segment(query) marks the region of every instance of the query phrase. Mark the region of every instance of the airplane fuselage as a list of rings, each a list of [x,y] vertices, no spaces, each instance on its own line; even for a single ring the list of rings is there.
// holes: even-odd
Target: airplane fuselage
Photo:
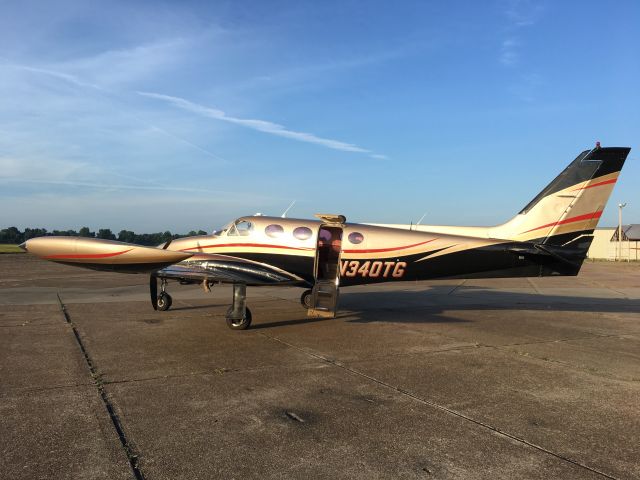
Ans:
[[[539,276],[544,274],[539,262],[517,252],[512,248],[525,243],[505,240],[377,226],[362,224],[347,223],[343,225],[340,246],[340,285],[344,286],[392,281],[420,280],[459,277],[476,277]],[[271,265],[300,277],[302,284],[313,285],[316,274],[318,236],[322,222],[313,220],[287,219],[277,217],[256,216],[241,218],[235,222],[251,226],[244,230],[226,230],[217,235],[190,237],[175,240],[170,244],[169,249],[186,253],[195,253],[196,257],[183,262],[206,261],[204,256],[198,261],[198,254],[217,254],[245,259]]]

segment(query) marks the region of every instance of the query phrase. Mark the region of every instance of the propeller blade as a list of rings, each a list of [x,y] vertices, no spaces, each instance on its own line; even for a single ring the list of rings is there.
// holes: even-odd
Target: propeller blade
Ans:
[[[156,309],[157,311],[157,306],[158,298],[157,294],[158,288],[158,283],[157,278],[154,274],[150,276],[150,281],[149,285],[150,291],[151,303],[155,311]]]

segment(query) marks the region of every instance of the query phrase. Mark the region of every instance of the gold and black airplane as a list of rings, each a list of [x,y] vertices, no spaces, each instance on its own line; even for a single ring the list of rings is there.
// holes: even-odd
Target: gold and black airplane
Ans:
[[[630,150],[623,147],[600,147],[599,142],[594,149],[584,151],[558,176],[512,219],[501,225],[489,227],[423,226],[418,230],[348,223],[343,215],[316,215],[317,220],[304,220],[256,215],[240,218],[209,235],[177,239],[153,248],[102,239],[70,237],[41,237],[31,239],[21,245],[23,249],[44,259],[92,269],[149,274],[151,302],[155,310],[168,310],[171,306],[171,297],[166,291],[167,282],[173,280],[183,284],[200,283],[207,292],[214,283],[233,283],[233,302],[226,315],[228,327],[239,330],[248,328],[253,317],[246,305],[246,286],[284,285],[306,288],[300,300],[311,316],[335,316],[340,287],[372,283],[452,278],[529,277],[560,275],[577,275],[586,256],[596,227]],[[162,286],[158,293],[158,278]]]

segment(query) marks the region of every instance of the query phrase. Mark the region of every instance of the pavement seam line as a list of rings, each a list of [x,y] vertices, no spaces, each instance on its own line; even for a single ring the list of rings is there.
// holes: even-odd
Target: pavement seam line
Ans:
[[[224,367],[215,370],[194,372],[184,374],[164,375],[150,377],[116,380],[107,381],[101,382],[105,385],[112,385],[134,383],[159,380],[164,379],[179,379],[193,377],[214,377],[229,374],[238,374],[256,372],[286,368],[296,369],[300,367],[311,367],[318,364],[315,361],[314,363],[302,364],[298,364],[294,367],[284,367],[277,365],[269,365],[246,368],[240,368],[228,369]]]
[[[463,280],[447,293],[446,295],[451,295],[455,292],[466,283],[466,280],[467,279]]]
[[[595,281],[591,281],[592,284],[598,286],[598,287],[608,289],[623,296],[626,300],[631,298],[626,294],[611,287]]]
[[[58,292],[56,295],[61,311],[66,321],[70,326],[92,377],[92,381],[98,392],[111,420],[131,468],[133,474],[136,480],[144,480],[144,476],[140,468],[138,461],[139,456],[125,434],[122,423],[115,410],[114,406],[105,390],[104,385],[99,379],[100,375],[98,373],[94,363],[80,336],[78,329],[71,319],[63,302]]]
[[[508,352],[512,352],[511,347],[536,345],[568,342],[594,339],[599,338],[624,338],[633,334],[596,334],[594,333],[589,336],[551,340],[545,340],[530,342],[491,345],[491,344],[478,343],[463,345],[447,348],[417,352],[398,352],[375,356],[371,356],[365,357],[356,361],[358,364],[364,361],[379,360],[383,360],[390,357],[407,357],[432,355],[450,352],[485,349],[504,350]],[[456,339],[450,336],[441,335],[454,341]],[[530,358],[537,358],[533,356]]]
[[[593,467],[587,465],[524,439],[504,431],[494,426],[479,420],[475,419],[455,410],[418,396],[408,391],[359,371],[345,365],[336,360],[331,359],[302,347],[300,347],[275,337],[262,333],[260,334],[272,340],[283,344],[321,360],[331,365],[349,372],[355,375],[362,377],[399,393],[423,404],[460,418],[489,430],[495,433],[542,452],[574,465],[582,468],[611,480],[620,480],[619,478],[608,474]]]
[[[532,278],[527,277],[526,279],[529,284],[532,288],[537,294],[541,295],[541,293],[537,286],[534,283],[531,279]]]
[[[80,387],[84,387],[94,385],[94,382],[89,382],[87,383],[82,383],[63,385],[56,385],[44,387],[23,387],[9,388],[6,392],[33,392],[33,393],[50,391],[52,390],[71,389]],[[4,394],[0,393],[0,397]]]

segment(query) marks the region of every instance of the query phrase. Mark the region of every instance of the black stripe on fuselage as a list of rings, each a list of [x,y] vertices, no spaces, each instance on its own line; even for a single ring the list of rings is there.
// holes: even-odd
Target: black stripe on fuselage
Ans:
[[[357,272],[353,276],[341,275],[340,286],[346,286],[397,281],[442,279],[449,278],[486,278],[535,277],[557,275],[577,275],[592,239],[591,230],[553,236],[546,240],[547,251],[535,247],[542,239],[526,242],[507,242],[460,251],[425,259],[425,253],[386,258],[353,259],[344,254],[340,262],[346,262],[343,271]],[[310,284],[314,283],[313,267],[315,258],[292,255],[275,255],[263,253],[236,252],[228,254],[235,256],[269,264],[289,272],[302,278]],[[393,263],[384,277],[379,264],[376,278],[370,275],[374,263],[383,264],[383,270],[386,264]],[[395,271],[403,275],[393,277],[392,273],[396,264],[407,264]],[[356,262],[358,267],[350,268],[350,262]],[[570,242],[580,237],[578,241]]]

